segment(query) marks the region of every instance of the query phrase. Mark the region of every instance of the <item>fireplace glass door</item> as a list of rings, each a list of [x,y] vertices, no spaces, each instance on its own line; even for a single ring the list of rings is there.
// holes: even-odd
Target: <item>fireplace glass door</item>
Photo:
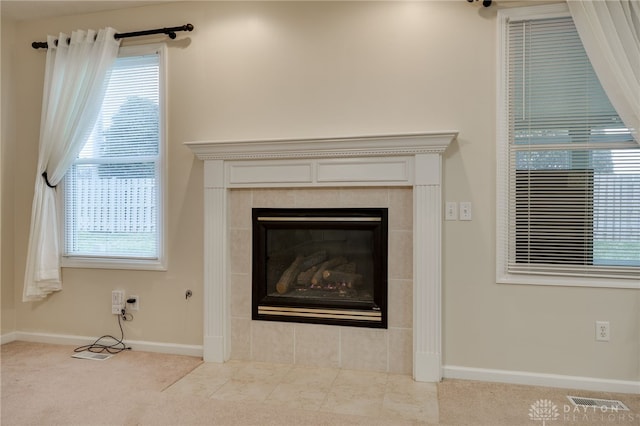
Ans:
[[[386,328],[387,324],[387,208],[339,209],[277,209],[255,208],[253,212],[253,319],[259,320],[304,322]]]

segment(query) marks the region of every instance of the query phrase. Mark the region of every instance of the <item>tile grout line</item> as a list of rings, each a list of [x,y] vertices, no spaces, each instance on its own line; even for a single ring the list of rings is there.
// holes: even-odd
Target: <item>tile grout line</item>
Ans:
[[[281,376],[278,380],[278,382],[271,390],[266,396],[262,402],[262,403],[266,403],[269,399],[270,397],[279,386],[283,384],[282,380],[293,370],[293,364],[291,364],[291,365],[287,367],[287,372]],[[294,335],[295,333],[295,328],[294,330]],[[283,405],[281,404],[276,404],[279,405]]]
[[[226,379],[223,384],[222,384],[214,391],[213,391],[209,397],[209,399],[223,400],[225,399],[214,398],[214,395],[220,391],[223,387],[233,380],[234,376],[238,374],[238,373],[246,368],[247,368],[247,362],[242,362],[242,367],[237,370],[233,370],[231,374]]]
[[[296,365],[296,330],[297,328],[295,324],[293,326],[293,357],[292,355],[293,361],[293,365]]]
[[[343,368],[342,357],[342,328],[340,325],[338,328],[338,368]]]
[[[323,409],[328,401],[328,397],[330,393],[331,393],[338,378],[341,373],[342,369],[338,367],[337,372],[337,373],[333,380],[328,388],[327,392],[325,392],[325,396],[321,404],[320,403],[317,410],[319,411],[328,412],[332,412],[325,409]]]

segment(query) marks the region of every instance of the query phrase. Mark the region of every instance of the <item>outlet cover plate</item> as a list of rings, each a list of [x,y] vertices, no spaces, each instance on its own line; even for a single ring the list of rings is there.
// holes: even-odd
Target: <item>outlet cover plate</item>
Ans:
[[[596,341],[601,341],[608,342],[610,339],[610,325],[608,321],[596,321]]]
[[[127,297],[127,300],[132,299],[132,298],[136,300],[135,301],[134,303],[127,303],[127,309],[131,310],[132,311],[138,311],[140,306],[140,297],[136,295],[132,295]]]
[[[112,293],[112,314],[120,315],[121,311],[125,306],[124,290],[113,290]]]

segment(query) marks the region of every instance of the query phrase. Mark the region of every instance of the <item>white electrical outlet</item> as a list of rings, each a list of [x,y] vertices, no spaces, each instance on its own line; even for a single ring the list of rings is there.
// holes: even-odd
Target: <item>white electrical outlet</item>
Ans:
[[[112,314],[116,314],[119,315],[121,314],[121,310],[125,307],[125,300],[124,291],[122,290],[113,290],[112,293]]]
[[[131,295],[127,297],[127,309],[134,311],[138,311],[140,307],[140,300],[139,296],[135,295]],[[134,299],[136,300],[130,304],[129,300],[131,300]]]
[[[596,321],[595,325],[596,337],[596,341],[609,341],[610,339],[610,325],[608,321]]]

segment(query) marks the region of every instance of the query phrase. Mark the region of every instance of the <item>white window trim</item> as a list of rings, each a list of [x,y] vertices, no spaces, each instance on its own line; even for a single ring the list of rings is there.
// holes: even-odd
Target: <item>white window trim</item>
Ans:
[[[168,230],[167,212],[168,208],[167,183],[168,168],[167,161],[167,82],[167,49],[164,43],[120,47],[119,57],[141,55],[155,52],[159,53],[160,73],[160,97],[159,106],[161,118],[160,139],[160,153],[159,157],[160,173],[158,196],[159,205],[158,216],[160,231],[158,246],[158,259],[147,259],[104,257],[62,256],[60,266],[68,268],[111,269],[134,270],[167,271],[167,260],[166,237]],[[64,227],[65,218],[64,197],[64,185],[62,180],[60,186],[61,191],[57,191],[59,209],[58,214],[60,225],[60,247],[64,247],[65,232]]]
[[[506,89],[507,75],[506,55],[508,42],[506,25],[509,20],[562,17],[571,16],[568,7],[565,3],[498,10],[497,23],[498,27],[497,36],[497,100],[497,112],[496,187],[496,282],[500,284],[511,284],[557,286],[582,287],[617,288],[640,289],[640,282],[627,279],[614,279],[591,277],[574,277],[522,274],[509,273],[506,263],[508,248],[506,244],[509,225],[507,213],[509,209],[508,188],[509,159],[508,150],[509,146],[507,122],[504,118],[508,112],[508,94]]]

